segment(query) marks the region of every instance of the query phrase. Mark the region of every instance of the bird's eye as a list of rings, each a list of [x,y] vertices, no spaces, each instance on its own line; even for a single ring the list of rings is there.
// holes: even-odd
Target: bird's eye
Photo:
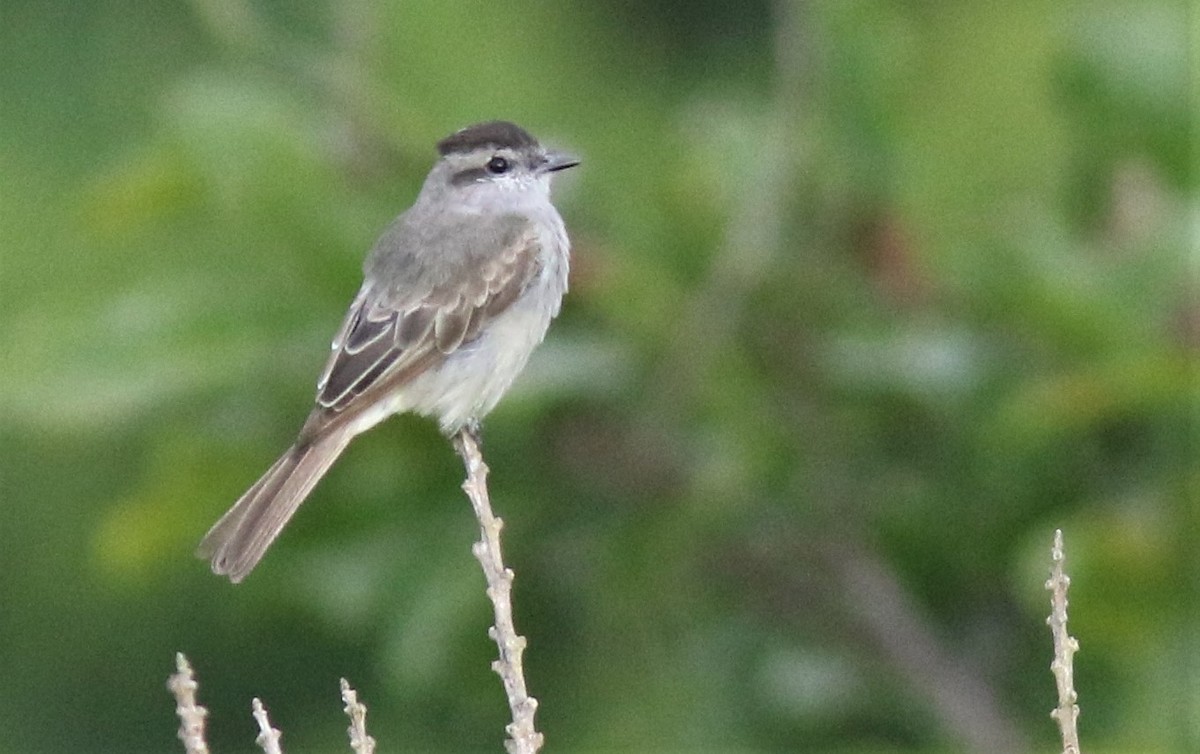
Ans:
[[[487,170],[493,174],[502,174],[508,171],[510,167],[509,161],[503,157],[499,156],[494,156],[487,162],[486,166]]]

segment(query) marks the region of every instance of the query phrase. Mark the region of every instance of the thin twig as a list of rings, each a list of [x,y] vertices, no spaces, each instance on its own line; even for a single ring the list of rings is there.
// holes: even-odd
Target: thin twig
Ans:
[[[357,693],[349,684],[347,680],[344,678],[340,680],[341,697],[345,706],[343,711],[350,718],[351,724],[347,730],[352,750],[357,754],[373,754],[376,742],[366,731],[365,720],[367,710],[366,706],[357,700]]]
[[[958,741],[960,751],[994,754],[1030,751],[1020,731],[1003,715],[994,691],[978,668],[941,641],[917,600],[878,551],[867,544],[842,540],[839,535],[829,534],[829,540],[818,550],[836,578],[838,592],[846,596],[846,605],[863,631],[888,661],[917,692],[923,695],[937,719]]]
[[[1055,677],[1058,695],[1058,707],[1051,712],[1051,717],[1057,721],[1062,737],[1064,754],[1080,754],[1080,749],[1077,728],[1077,720],[1080,712],[1073,683],[1073,656],[1079,648],[1078,640],[1068,634],[1067,627],[1067,592],[1071,581],[1064,571],[1065,553],[1062,530],[1055,530],[1054,539],[1051,555],[1052,562],[1051,575],[1045,586],[1051,593],[1051,604],[1052,610],[1047,622],[1052,632],[1054,647],[1054,659],[1050,667]]]
[[[454,437],[454,446],[464,463],[467,477],[462,486],[473,506],[481,531],[480,540],[473,545],[473,553],[482,566],[487,583],[487,594],[493,605],[495,622],[488,633],[498,646],[499,658],[491,667],[502,679],[512,715],[512,722],[505,728],[510,738],[504,742],[509,754],[534,754],[542,747],[543,737],[533,726],[538,701],[527,694],[521,658],[527,641],[517,633],[513,623],[511,599],[513,572],[504,565],[501,552],[500,533],[503,523],[491,510],[486,481],[488,470],[481,453],[478,439],[471,428],[464,428]]]
[[[205,740],[205,719],[208,714],[206,708],[196,704],[196,693],[198,685],[194,678],[193,671],[186,657],[181,652],[176,654],[176,662],[177,672],[169,677],[167,686],[176,699],[176,713],[181,723],[177,736],[184,744],[186,754],[208,754],[209,751]]]
[[[267,754],[283,754],[279,741],[282,735],[280,730],[271,727],[267,712],[260,699],[256,697],[252,701],[252,708],[253,716],[259,727],[260,733],[256,738],[255,743]]]

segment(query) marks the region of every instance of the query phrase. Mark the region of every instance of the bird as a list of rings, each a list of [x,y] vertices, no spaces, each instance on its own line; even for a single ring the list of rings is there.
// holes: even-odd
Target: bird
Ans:
[[[570,246],[563,220],[550,199],[551,176],[580,163],[573,155],[545,149],[532,135],[512,122],[497,120],[470,125],[437,142],[438,155],[414,203],[387,227],[364,260],[362,284],[332,342],[331,353],[317,383],[315,403],[293,444],[233,505],[203,537],[196,555],[210,561],[213,572],[237,584],[250,573],[311,491],[353,439],[393,415],[408,412],[436,419],[446,437],[474,430],[507,391],[558,314],[568,285]]]

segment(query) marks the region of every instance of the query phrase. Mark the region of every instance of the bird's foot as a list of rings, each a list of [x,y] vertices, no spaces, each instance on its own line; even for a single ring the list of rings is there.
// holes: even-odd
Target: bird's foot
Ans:
[[[481,447],[482,443],[482,426],[480,420],[476,418],[472,418],[459,428],[452,438],[452,442],[461,456],[465,441],[469,438],[476,447]]]

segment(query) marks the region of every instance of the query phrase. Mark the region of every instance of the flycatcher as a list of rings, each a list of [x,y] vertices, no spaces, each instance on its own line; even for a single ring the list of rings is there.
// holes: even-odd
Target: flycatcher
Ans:
[[[332,343],[332,353],[318,381],[316,403],[293,444],[205,535],[197,555],[210,560],[213,571],[238,583],[255,567],[292,515],[352,439],[392,415],[409,411],[436,418],[448,437],[483,418],[499,401],[543,338],[568,286],[569,244],[563,221],[550,200],[550,175],[579,164],[576,158],[545,150],[528,132],[510,122],[496,121],[466,127],[437,143],[440,158],[428,175],[414,205],[392,222],[370,252],[364,264],[364,281]]]

